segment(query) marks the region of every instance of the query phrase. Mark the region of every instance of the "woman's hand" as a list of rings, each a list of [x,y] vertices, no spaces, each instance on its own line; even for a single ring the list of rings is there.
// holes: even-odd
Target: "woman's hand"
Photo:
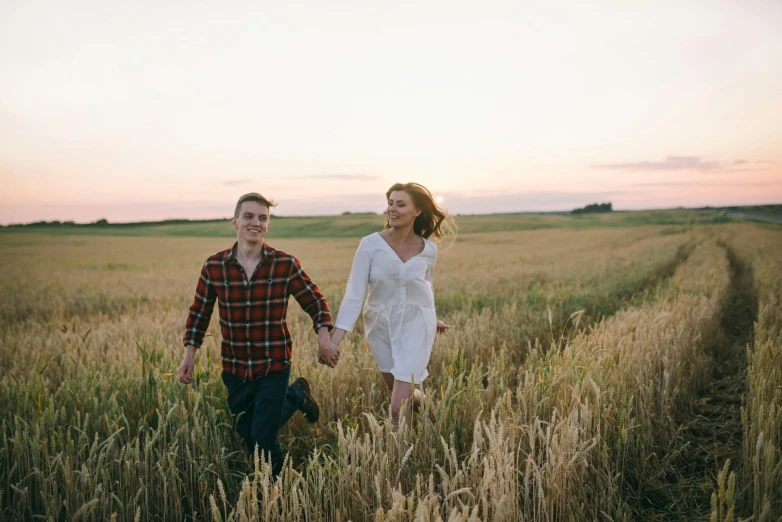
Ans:
[[[446,330],[452,328],[441,320],[437,320],[437,334],[441,334],[445,333]]]

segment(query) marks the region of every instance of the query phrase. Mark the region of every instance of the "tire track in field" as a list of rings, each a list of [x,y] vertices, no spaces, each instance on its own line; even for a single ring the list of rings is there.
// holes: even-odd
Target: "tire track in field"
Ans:
[[[679,266],[686,262],[696,247],[702,240],[697,241],[693,240],[679,246],[674,256],[667,262],[646,277],[639,280],[633,284],[616,292],[612,292],[607,295],[592,295],[579,304],[585,311],[585,315],[580,324],[580,329],[585,329],[605,319],[614,315],[620,310],[630,306],[635,306],[650,299],[649,292],[653,292],[658,286],[672,277]],[[566,328],[570,317],[566,315],[562,318],[555,319],[552,330],[563,332]],[[560,348],[564,347],[568,339],[564,335],[559,339]],[[544,331],[541,337],[546,336]],[[571,308],[573,311],[579,307]]]
[[[656,500],[644,506],[657,512],[659,519],[682,520],[695,520],[708,519],[711,511],[711,495],[716,482],[716,476],[726,461],[730,459],[730,470],[738,470],[741,463],[743,433],[741,409],[747,388],[747,345],[754,343],[754,326],[758,312],[758,301],[751,266],[728,245],[720,243],[726,252],[730,267],[730,283],[720,308],[720,334],[717,341],[705,349],[711,360],[711,379],[701,391],[688,412],[684,412],[678,421],[681,427],[671,451],[674,456],[670,461],[672,466],[665,487],[655,493]],[[748,482],[737,472],[737,498],[741,498],[741,487]],[[737,515],[742,511],[742,506],[737,502]]]
[[[741,464],[743,429],[741,418],[741,409],[747,389],[747,345],[754,345],[754,325],[758,316],[758,300],[751,266],[736,254],[730,246],[723,244],[731,267],[731,280],[727,295],[721,310],[721,328],[724,338],[708,353],[713,357],[712,380],[694,406],[697,422],[692,423],[689,430],[708,453],[710,466],[707,470],[707,476],[714,485],[717,471],[722,468],[726,460],[730,459],[732,471],[738,469]],[[739,484],[745,483],[739,475]],[[711,487],[708,492],[710,497]]]
[[[641,280],[637,285],[626,292],[617,296],[622,302],[632,299],[637,296],[655,288],[660,284],[673,276],[679,266],[686,262],[695,249],[703,240],[696,241],[690,241],[679,246],[673,258],[646,278]],[[612,315],[621,308],[621,304],[613,310]]]

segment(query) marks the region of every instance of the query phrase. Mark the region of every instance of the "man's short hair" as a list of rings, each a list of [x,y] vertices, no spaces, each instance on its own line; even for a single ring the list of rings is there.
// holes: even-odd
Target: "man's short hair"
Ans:
[[[235,208],[234,218],[238,218],[242,204],[248,201],[253,201],[265,206],[270,209],[272,207],[274,207],[278,204],[271,199],[267,198],[259,193],[254,192],[245,194],[239,198]]]

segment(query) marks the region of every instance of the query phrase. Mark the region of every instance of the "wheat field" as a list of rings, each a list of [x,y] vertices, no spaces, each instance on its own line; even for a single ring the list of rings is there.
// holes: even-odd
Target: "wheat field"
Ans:
[[[693,225],[673,229],[657,226],[464,233],[442,244],[434,283],[438,315],[453,327],[435,343],[424,390],[428,400],[410,430],[393,431],[387,421],[388,394],[359,328],[343,342],[336,370],[316,364],[316,342],[308,317],[292,303],[288,322],[294,341],[293,376],[306,376],[321,407],[321,421],[311,426],[298,414],[278,434],[290,457],[278,482],[261,456],[244,454],[227,409],[219,364],[220,331],[215,318],[199,355],[194,385],[179,385],[174,374],[181,359],[184,322],[203,260],[231,244],[230,238],[65,236],[21,233],[1,235],[0,264],[6,276],[0,283],[0,400],[3,412],[0,439],[0,520],[316,520],[366,521],[643,520],[647,519],[780,520],[782,505],[782,228],[749,224]],[[358,238],[277,240],[271,234],[269,244],[297,256],[337,313]]]

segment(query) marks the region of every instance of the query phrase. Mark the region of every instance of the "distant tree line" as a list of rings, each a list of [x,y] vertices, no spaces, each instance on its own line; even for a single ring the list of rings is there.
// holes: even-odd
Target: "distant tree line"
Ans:
[[[157,221],[138,222],[116,223],[110,223],[106,218],[102,218],[89,223],[76,223],[73,221],[61,221],[57,220],[49,221],[40,221],[23,224],[11,224],[4,226],[9,228],[28,227],[33,227],[37,228],[42,227],[102,227],[108,226],[115,227],[127,227],[150,226],[168,225],[189,224],[198,224],[218,222],[227,222],[231,220],[229,218],[198,220],[180,219],[172,219]]]
[[[602,213],[611,212],[613,211],[611,202],[606,203],[597,203],[586,205],[585,207],[575,209],[570,213],[575,214]]]
[[[107,220],[102,218],[91,223],[79,224],[71,220],[65,221],[61,221],[57,220],[49,221],[44,220],[25,224],[12,224],[8,225],[9,228],[22,227],[78,227],[101,226],[106,226],[110,224]]]
[[[33,227],[55,227],[70,226],[74,226],[77,224],[73,221],[61,221],[57,220],[51,221],[45,221],[41,221],[33,222],[25,224],[10,224],[6,226],[11,227],[26,227],[28,226]]]
[[[67,221],[61,221],[57,220],[49,221],[44,220],[35,222],[19,224],[0,225],[0,228],[19,228],[30,227],[39,228],[76,227],[80,228],[105,227],[129,227],[171,225],[200,224],[223,222],[230,222],[230,218],[204,219],[199,220],[183,219],[169,219],[157,221],[110,223],[106,218],[102,218],[89,223],[77,223],[71,220]],[[341,214],[344,215],[367,216],[374,215],[383,215],[385,212],[377,213],[369,211],[363,212],[354,212],[346,211]],[[279,216],[272,213],[271,217],[275,219],[287,219],[285,216]],[[313,219],[317,219],[322,216],[309,216]],[[308,217],[306,216],[286,216],[291,217]]]

